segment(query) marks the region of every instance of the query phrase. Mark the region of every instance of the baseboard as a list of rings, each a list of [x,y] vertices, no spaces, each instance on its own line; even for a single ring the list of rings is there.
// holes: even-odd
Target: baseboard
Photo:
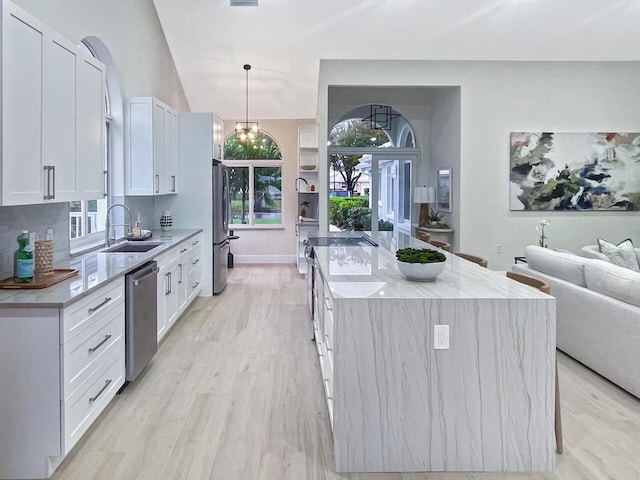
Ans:
[[[297,259],[295,255],[242,255],[234,254],[234,263],[237,264],[295,264]]]

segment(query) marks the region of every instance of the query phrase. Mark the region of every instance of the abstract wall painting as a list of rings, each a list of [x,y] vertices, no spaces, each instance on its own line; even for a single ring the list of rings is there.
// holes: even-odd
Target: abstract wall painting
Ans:
[[[542,132],[511,132],[510,137],[510,210],[607,211],[638,210],[640,206],[640,133],[564,133]]]

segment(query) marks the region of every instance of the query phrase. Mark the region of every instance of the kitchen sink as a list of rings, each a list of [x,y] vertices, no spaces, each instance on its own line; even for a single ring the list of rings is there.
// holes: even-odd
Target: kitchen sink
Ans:
[[[128,242],[110,248],[102,251],[105,253],[137,253],[146,252],[151,250],[161,245],[161,242]]]

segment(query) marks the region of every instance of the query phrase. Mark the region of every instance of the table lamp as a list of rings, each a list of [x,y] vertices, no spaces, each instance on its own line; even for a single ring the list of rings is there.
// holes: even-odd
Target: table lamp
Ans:
[[[435,189],[432,187],[428,187],[425,186],[421,187],[416,187],[414,191],[414,203],[419,203],[420,205],[419,221],[418,225],[421,227],[426,227],[428,224],[428,215],[429,211],[428,204],[435,203]]]

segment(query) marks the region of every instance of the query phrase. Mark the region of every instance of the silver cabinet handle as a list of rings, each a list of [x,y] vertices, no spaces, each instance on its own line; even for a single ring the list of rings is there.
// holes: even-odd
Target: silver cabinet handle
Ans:
[[[159,175],[155,175],[156,179],[156,186],[155,193],[159,193],[159,186],[160,180]]]
[[[194,246],[198,244],[199,242],[199,240],[195,240],[197,241],[192,242],[192,246]]]
[[[110,297],[106,297],[103,302],[102,302],[98,305],[95,307],[89,308],[88,311],[90,314],[98,310],[110,301],[111,301],[112,298]]]
[[[171,176],[172,182],[172,190],[170,191],[175,192],[176,190],[176,176],[174,175]]]
[[[199,259],[195,259],[192,263],[192,265],[196,265],[199,261]]]
[[[112,336],[111,334],[107,334],[101,342],[100,342],[94,347],[89,348],[87,352],[92,353],[97,350],[109,340]]]
[[[105,383],[105,384],[95,396],[89,398],[89,402],[93,403],[93,402],[97,400],[110,384],[112,381],[111,379],[107,379]]]
[[[43,199],[46,200],[52,199],[55,197],[51,194],[52,190],[52,184],[51,186],[52,174],[53,166],[45,165],[43,168],[45,172],[47,185],[46,186],[46,190],[44,196],[43,194]]]
[[[165,274],[166,282],[165,291],[165,295],[169,295],[170,293],[170,272],[169,272]]]
[[[197,282],[192,285],[192,289],[198,288],[197,287],[199,284],[199,282]]]
[[[181,254],[187,251],[189,249],[185,248],[180,250],[180,254]]]
[[[52,190],[53,192],[50,198],[53,199],[55,199],[56,189],[56,184],[55,179],[56,181],[55,169],[55,165],[51,167],[52,171],[53,180],[52,181],[53,188]]]
[[[108,196],[107,191],[108,193],[108,171],[106,170],[103,171],[104,175],[104,191],[103,196],[106,197]]]
[[[179,273],[179,277],[178,284],[182,284],[183,280],[183,264],[179,264],[179,269],[180,269]]]

